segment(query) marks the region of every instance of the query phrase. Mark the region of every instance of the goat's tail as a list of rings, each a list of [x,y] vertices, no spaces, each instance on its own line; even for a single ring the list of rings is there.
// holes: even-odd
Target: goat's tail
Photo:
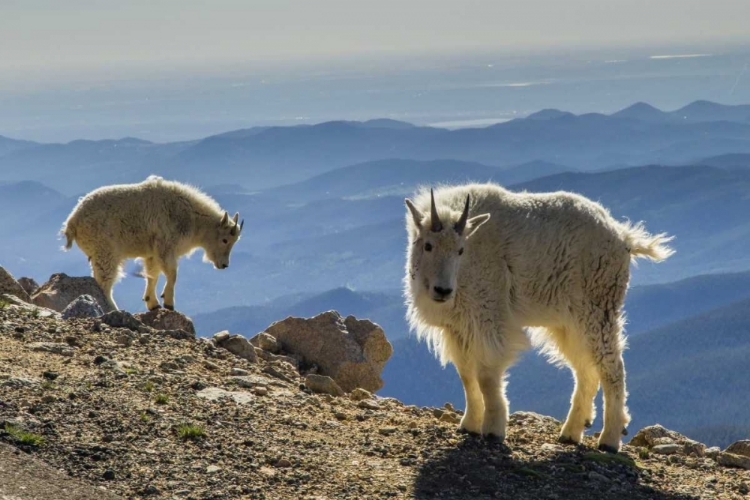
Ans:
[[[632,259],[644,257],[656,262],[660,262],[666,259],[676,252],[666,244],[674,239],[674,236],[670,236],[665,233],[661,233],[653,235],[646,230],[642,222],[635,224],[629,222],[621,223],[623,228],[622,232],[622,236],[630,254]]]

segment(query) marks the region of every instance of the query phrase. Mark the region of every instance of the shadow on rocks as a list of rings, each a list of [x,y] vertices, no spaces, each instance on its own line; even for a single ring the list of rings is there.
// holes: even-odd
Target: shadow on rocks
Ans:
[[[511,443],[516,453],[513,457],[509,447],[496,441],[488,441],[476,436],[466,436],[454,447],[426,451],[426,461],[418,472],[414,486],[414,498],[426,500],[437,498],[462,499],[491,499],[498,498],[519,500],[532,499],[575,499],[586,500],[613,499],[686,500],[694,497],[661,492],[645,484],[646,479],[630,458],[623,454],[609,455],[584,447],[566,447],[553,445],[547,450],[540,450],[537,444],[528,445]]]

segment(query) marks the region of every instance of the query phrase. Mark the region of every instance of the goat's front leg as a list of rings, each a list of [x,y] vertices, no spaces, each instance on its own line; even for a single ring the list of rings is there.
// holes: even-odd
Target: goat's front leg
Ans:
[[[461,379],[464,389],[466,406],[464,415],[459,426],[459,431],[466,432],[473,434],[481,434],[482,428],[484,409],[484,403],[477,376],[476,367],[465,361],[454,363]]]
[[[483,367],[479,369],[478,384],[482,394],[484,402],[484,413],[481,433],[488,437],[498,439],[501,441],[505,439],[508,417],[508,403],[505,395],[503,378],[504,374],[504,370],[494,366],[492,367]]]

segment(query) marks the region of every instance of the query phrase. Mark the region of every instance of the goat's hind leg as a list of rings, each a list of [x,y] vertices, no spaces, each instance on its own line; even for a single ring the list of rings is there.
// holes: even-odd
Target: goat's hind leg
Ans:
[[[152,310],[160,308],[156,290],[156,286],[160,270],[154,258],[146,258],[143,260],[144,264],[144,271],[146,282],[146,287],[143,299],[148,310]]]
[[[108,252],[101,252],[96,255],[89,257],[94,278],[102,290],[110,306],[114,310],[119,310],[113,298],[113,294],[112,289],[120,274],[121,262]]]
[[[575,386],[568,415],[560,433],[559,442],[577,444],[582,440],[584,429],[592,426],[595,416],[594,399],[599,387],[599,374],[583,333],[578,330],[566,328],[546,329],[559,354],[570,368],[574,376]]]

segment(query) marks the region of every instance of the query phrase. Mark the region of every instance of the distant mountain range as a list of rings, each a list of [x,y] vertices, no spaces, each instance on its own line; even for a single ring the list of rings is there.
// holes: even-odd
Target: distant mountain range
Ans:
[[[242,187],[220,186],[214,196],[227,210],[240,212],[246,220],[245,234],[233,253],[232,269],[219,274],[196,258],[182,262],[179,281],[191,292],[177,299],[188,313],[207,312],[231,305],[263,303],[286,294],[320,292],[338,287],[351,287],[358,290],[383,290],[401,286],[405,240],[403,199],[422,177],[428,182],[477,180],[484,174],[501,177],[509,172],[471,163],[465,174],[456,162],[421,162],[396,160],[356,166],[328,179],[313,178],[304,188],[297,184],[249,194]],[[604,203],[618,219],[645,220],[650,231],[666,231],[676,236],[674,244],[678,254],[658,266],[644,261],[633,274],[635,284],[668,282],[700,274],[730,272],[750,269],[750,224],[744,214],[750,213],[750,170],[695,166],[679,167],[649,166],[594,173],[560,173],[511,186],[514,190],[551,191],[563,189],[578,192]],[[0,259],[17,273],[30,274],[42,281],[54,272],[89,274],[86,260],[77,248],[67,253],[60,252],[59,228],[76,201],[35,181],[0,186],[8,195],[0,203],[6,210],[0,225]],[[132,296],[132,302],[122,302],[124,307],[140,309],[140,280],[128,278],[116,286],[116,295]]]
[[[224,133],[196,141],[158,144],[131,138],[102,141],[75,141],[65,144],[38,144],[4,138],[0,142],[0,181],[32,180],[42,181],[69,195],[79,194],[101,184],[138,181],[153,173],[206,186],[230,181],[254,191],[301,181],[340,168],[367,162],[397,158],[407,160],[454,160],[503,167],[541,161],[586,171],[654,163],[683,164],[695,162],[701,158],[729,153],[750,153],[750,126],[748,106],[726,106],[704,101],[698,101],[674,112],[664,112],[640,103],[610,115],[592,113],[577,115],[556,110],[546,110],[521,118],[484,128],[453,130],[417,126],[391,120],[373,120],[365,122],[337,121],[305,126],[261,127]]]

